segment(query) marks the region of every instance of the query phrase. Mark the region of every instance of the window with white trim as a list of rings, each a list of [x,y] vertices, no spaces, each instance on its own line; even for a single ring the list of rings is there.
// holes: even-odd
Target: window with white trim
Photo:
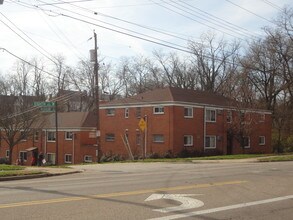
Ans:
[[[259,136],[259,145],[265,145],[265,136]]]
[[[184,146],[193,146],[193,136],[191,135],[184,135]]]
[[[6,158],[9,158],[10,152],[10,150],[6,150],[6,155],[5,153]]]
[[[72,155],[70,154],[65,154],[65,161],[63,162],[68,163],[72,163]]]
[[[229,110],[227,112],[227,123],[231,123],[232,121],[232,112],[233,111]]]
[[[27,141],[27,136],[25,132],[24,131],[20,131],[21,141]]]
[[[206,109],[206,114],[205,116],[206,122],[216,122],[216,110],[214,109]]]
[[[184,117],[187,118],[193,118],[193,108],[191,107],[184,107]]]
[[[260,112],[259,118],[259,122],[264,122],[265,120],[265,114],[261,113]]]
[[[38,142],[39,138],[39,131],[35,131],[34,134],[34,141],[37,142]]]
[[[67,131],[65,133],[65,140],[73,140],[73,132]]]
[[[154,134],[153,137],[153,142],[156,143],[163,143],[164,141],[164,135],[160,134]]]
[[[216,136],[206,136],[205,139],[205,148],[210,149],[215,149],[216,147]]]
[[[129,118],[129,108],[125,108],[125,118]]]
[[[137,133],[139,134],[136,134],[136,145],[141,145],[142,137],[141,139],[141,134]]]
[[[54,153],[47,153],[47,163],[50,164],[56,164],[56,154]]]
[[[136,107],[136,116],[137,118],[141,118],[141,107]]]
[[[54,131],[48,131],[47,134],[47,141],[50,142],[55,142],[56,140],[56,132]]]
[[[110,109],[106,109],[106,112],[107,116],[114,116],[115,114],[115,109],[113,108],[108,108]]]
[[[27,160],[27,152],[25,151],[20,151],[19,154],[19,158],[25,161]]]
[[[107,133],[105,137],[105,139],[107,142],[111,142],[115,141],[115,134],[111,133]]]
[[[92,156],[89,155],[85,155],[84,158],[84,162],[93,162]]]
[[[243,147],[246,148],[250,148],[250,137],[246,136],[244,137],[243,138]]]
[[[153,108],[153,113],[156,114],[164,114],[164,107],[162,106],[157,106]]]

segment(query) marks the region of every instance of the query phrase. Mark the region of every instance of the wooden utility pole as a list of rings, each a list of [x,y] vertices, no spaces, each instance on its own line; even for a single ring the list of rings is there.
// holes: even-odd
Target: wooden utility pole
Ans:
[[[56,143],[56,154],[55,154],[56,156],[55,161],[55,165],[58,165],[58,154],[59,156],[58,151],[58,143],[59,145],[58,140],[58,112],[57,101],[55,101],[55,118],[56,134],[56,138],[55,136],[56,140],[55,139]]]
[[[94,39],[95,43],[94,54],[94,66],[95,84],[95,106],[96,122],[96,126],[97,130],[96,134],[97,144],[96,154],[97,158],[97,162],[100,162],[100,126],[99,107],[99,95],[98,76],[98,72],[99,66],[98,62],[97,45],[97,36],[95,32],[94,33]]]

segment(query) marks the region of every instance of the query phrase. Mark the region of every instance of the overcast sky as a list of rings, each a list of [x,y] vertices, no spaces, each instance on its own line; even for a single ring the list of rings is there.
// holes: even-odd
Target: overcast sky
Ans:
[[[208,31],[212,31],[225,38],[245,40],[255,37],[262,37],[261,27],[272,25],[272,20],[286,4],[292,7],[292,0],[67,0],[63,1],[57,0],[4,0],[4,4],[0,6],[0,48],[4,48],[15,56],[4,50],[0,50],[0,73],[5,74],[12,71],[13,64],[17,59],[15,55],[29,61],[33,56],[50,58],[58,53],[66,56],[67,64],[74,65],[80,59],[89,59],[89,50],[93,48],[95,42],[91,39],[94,29],[98,37],[99,54],[106,58],[105,62],[118,63],[121,56],[151,55],[154,50],[169,52],[178,50],[169,47],[175,47],[181,50],[187,50],[187,40],[199,41],[200,35]],[[168,47],[159,44],[169,45]],[[145,39],[150,41],[141,40]]]

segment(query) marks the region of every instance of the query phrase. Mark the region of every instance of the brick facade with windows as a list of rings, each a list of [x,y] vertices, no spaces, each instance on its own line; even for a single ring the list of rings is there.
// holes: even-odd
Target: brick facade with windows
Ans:
[[[63,113],[58,113],[58,164],[77,164],[85,162],[93,162],[97,160],[96,155],[97,144],[96,133],[96,122],[94,113],[86,112],[65,112]],[[34,153],[36,157],[41,153],[43,154],[48,164],[55,164],[56,160],[56,137],[55,114],[44,116],[44,124],[42,128],[35,131],[34,134],[14,146],[12,158],[13,164],[19,157],[23,157],[23,165],[31,165],[32,157]],[[2,139],[0,149],[0,158],[9,158],[9,152],[7,144]]]
[[[262,110],[248,109],[239,108],[240,104],[234,101],[212,93],[170,87],[162,89],[158,89],[137,95],[132,97],[105,103],[100,106],[101,134],[101,149],[103,154],[110,155],[122,155],[126,158],[129,157],[128,145],[133,155],[139,157],[148,156],[156,153],[162,156],[167,154],[178,155],[185,150],[192,152],[196,155],[234,154],[247,153],[272,153],[271,140],[271,112]],[[139,123],[142,117],[146,122],[146,128],[142,132]],[[249,146],[244,147],[244,141],[249,142]]]

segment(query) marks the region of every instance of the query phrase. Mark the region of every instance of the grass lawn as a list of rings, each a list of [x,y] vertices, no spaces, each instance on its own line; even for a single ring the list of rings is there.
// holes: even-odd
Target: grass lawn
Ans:
[[[25,175],[40,174],[44,172],[36,171],[27,171],[26,172],[25,167],[12,165],[1,165],[0,163],[0,177],[15,176]]]
[[[287,161],[293,161],[293,156],[292,154],[290,155],[283,155],[270,157],[266,158],[262,158],[258,159],[258,161],[263,162],[272,162]]]

